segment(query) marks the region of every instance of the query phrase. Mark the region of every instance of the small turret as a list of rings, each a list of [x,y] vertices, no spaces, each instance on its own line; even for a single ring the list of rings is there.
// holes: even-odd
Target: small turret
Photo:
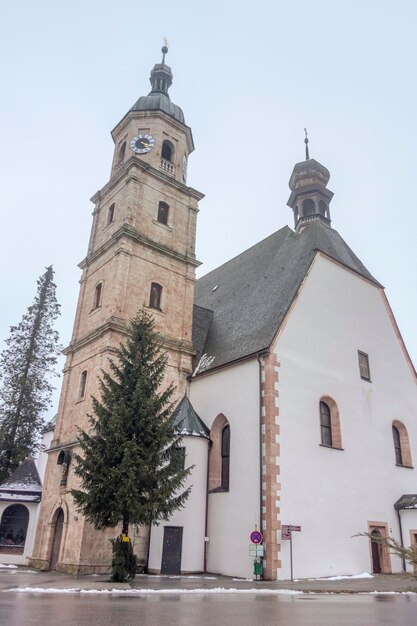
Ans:
[[[330,217],[329,205],[334,194],[327,188],[327,184],[330,178],[330,173],[326,168],[314,159],[309,158],[308,138],[306,129],[306,135],[305,139],[306,149],[306,160],[296,164],[293,171],[289,182],[289,186],[292,192],[287,203],[293,210],[295,230],[298,231],[310,222],[319,220],[330,226],[331,222]]]

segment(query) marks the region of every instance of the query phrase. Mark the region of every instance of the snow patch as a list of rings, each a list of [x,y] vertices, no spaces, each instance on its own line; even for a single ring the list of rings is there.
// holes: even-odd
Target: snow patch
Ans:
[[[259,589],[255,588],[249,589],[225,588],[220,587],[208,589],[119,589],[101,589],[59,588],[20,587],[19,588],[3,590],[8,592],[12,591],[22,593],[47,593],[51,594],[64,593],[101,594],[143,595],[168,594],[212,594],[259,594],[264,595],[268,594],[279,595],[300,595],[304,592],[296,590],[274,589]]]
[[[330,577],[314,578],[310,578],[306,580],[313,581],[317,580],[326,581],[349,580],[354,579],[365,579],[374,578],[374,576],[366,572],[354,575],[342,575]],[[300,582],[299,578],[297,582]]]
[[[4,564],[0,563],[0,569],[17,569],[19,568],[15,565],[11,564]]]

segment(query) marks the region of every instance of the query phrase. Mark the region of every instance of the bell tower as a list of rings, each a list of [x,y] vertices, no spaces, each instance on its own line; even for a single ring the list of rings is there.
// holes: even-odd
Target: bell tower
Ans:
[[[87,255],[80,265],[82,272],[79,297],[71,342],[65,351],[67,357],[54,436],[49,453],[39,520],[31,565],[47,570],[54,564],[59,571],[76,572],[106,572],[112,559],[109,538],[115,535],[114,529],[96,531],[75,509],[70,490],[79,486],[71,465],[71,454],[77,451],[77,428],[89,429],[88,415],[92,412],[91,396],[99,397],[98,379],[114,350],[126,336],[129,321],[142,307],[154,316],[156,329],[168,357],[166,383],[174,382],[178,401],[188,388],[187,378],[192,372],[192,318],[194,294],[195,269],[199,264],[195,255],[196,220],[201,193],[186,185],[188,156],[195,149],[191,130],[186,124],[182,109],[171,101],[168,91],[173,79],[171,68],[164,62],[168,50],[165,45],[162,49],[162,61],[153,67],[150,79],[152,88],[148,96],[141,96],[111,132],[115,147],[110,179],[91,199],[94,205],[93,220]],[[136,546],[139,558],[146,545],[146,538],[140,532]]]

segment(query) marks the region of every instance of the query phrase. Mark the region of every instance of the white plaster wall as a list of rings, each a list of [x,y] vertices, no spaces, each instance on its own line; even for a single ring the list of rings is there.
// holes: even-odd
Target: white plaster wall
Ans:
[[[43,434],[42,439],[42,449],[35,460],[35,464],[42,483],[43,483],[46,467],[48,456],[45,451],[49,449],[51,442],[53,438],[54,430],[50,430]]]
[[[21,555],[16,555],[0,553],[0,563],[20,565],[28,565],[28,559],[32,554],[33,545],[34,541],[39,505],[38,503],[32,503],[12,501],[4,502],[0,502],[0,521],[5,509],[14,504],[20,504],[26,507],[29,512],[29,519],[25,544],[24,549],[24,553]]]
[[[322,256],[318,256],[303,286],[291,315],[277,341],[276,350],[279,362],[279,400],[281,492],[281,522],[302,525],[302,532],[293,535],[294,577],[323,576],[371,571],[368,538],[350,538],[356,533],[367,530],[368,521],[387,522],[393,537],[399,538],[398,524],[393,505],[402,494],[417,492],[417,470],[396,466],[391,428],[393,418],[402,421],[408,430],[413,463],[417,464],[417,387],[397,338],[378,288]],[[324,395],[332,397],[339,407],[341,424],[343,451],[320,446],[319,399]],[[357,350],[369,354],[371,383],[360,379]],[[289,555],[289,541],[282,542],[281,558],[282,567],[278,572],[279,578],[290,578]],[[409,545],[409,528],[417,528],[417,512],[403,511],[404,541]],[[398,571],[402,568],[399,559],[392,557],[392,571]]]
[[[190,475],[187,479],[184,488],[191,486],[191,492],[186,502],[185,507],[175,512],[168,521],[152,528],[149,561],[149,569],[160,572],[161,567],[164,531],[164,526],[176,526],[183,527],[183,534],[181,564],[182,573],[204,571],[204,548],[205,526],[206,496],[207,472],[208,442],[206,438],[191,436],[183,436],[182,444],[186,449],[185,467],[194,466]]]
[[[196,411],[210,429],[218,413],[223,413],[229,421],[231,429],[230,475],[230,491],[209,494],[208,515],[207,571],[234,576],[251,577],[253,573],[253,560],[249,556],[249,536],[256,524],[260,527],[259,428],[259,373],[257,359],[252,360],[194,379],[191,385],[190,399]]]

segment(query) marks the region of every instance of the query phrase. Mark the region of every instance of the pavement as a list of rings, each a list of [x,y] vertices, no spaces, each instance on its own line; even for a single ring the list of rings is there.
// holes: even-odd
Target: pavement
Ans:
[[[206,592],[229,593],[235,590],[240,594],[251,591],[285,593],[291,592],[345,594],[376,593],[417,593],[417,577],[410,574],[370,575],[332,579],[303,579],[291,581],[264,581],[252,579],[241,579],[212,574],[204,574],[192,576],[173,576],[139,575],[132,581],[124,583],[111,582],[108,575],[72,575],[56,572],[42,572],[25,567],[11,568],[0,567],[0,591],[22,590],[43,592],[78,592],[82,590],[91,592],[136,593],[169,593]]]

